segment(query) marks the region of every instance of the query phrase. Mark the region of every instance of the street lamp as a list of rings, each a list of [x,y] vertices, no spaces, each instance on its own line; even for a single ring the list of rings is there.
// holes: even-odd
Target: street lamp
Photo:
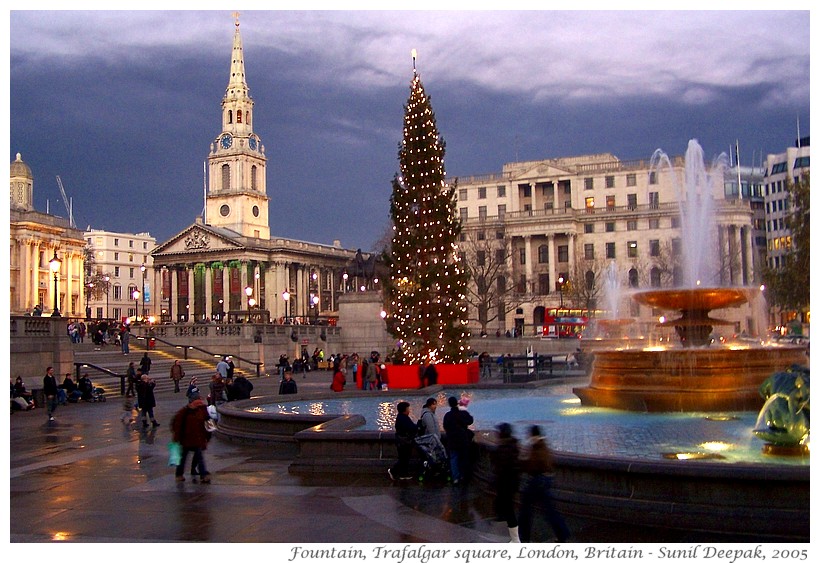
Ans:
[[[563,286],[565,282],[563,275],[560,275],[558,279],[559,292],[560,302],[559,308],[563,308]]]
[[[109,275],[105,275],[104,279],[106,284],[105,286],[106,296],[106,305],[105,318],[108,319],[109,317],[109,303],[110,277]]]
[[[344,272],[342,276],[344,284],[343,292],[346,293],[347,291],[347,282],[349,277],[347,272]]]
[[[144,319],[146,317],[145,296],[146,269],[145,264],[141,264],[140,269],[142,273],[142,315]]]
[[[285,322],[287,325],[288,317],[288,306],[290,297],[290,293],[286,290],[282,292],[282,297],[285,303]]]
[[[137,320],[138,315],[139,311],[139,299],[141,294],[139,290],[134,290],[132,296],[135,301],[135,323]]]
[[[62,317],[58,308],[58,275],[61,265],[61,260],[57,256],[55,248],[53,257],[49,263],[49,268],[53,275],[54,283],[54,295],[52,317]]]

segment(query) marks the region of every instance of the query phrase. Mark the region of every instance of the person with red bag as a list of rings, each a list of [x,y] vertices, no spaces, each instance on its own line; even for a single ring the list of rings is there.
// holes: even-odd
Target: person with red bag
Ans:
[[[185,482],[184,471],[188,452],[192,453],[191,472],[192,482],[197,483],[197,476],[202,483],[211,483],[210,473],[206,469],[203,452],[207,447],[211,434],[206,426],[211,420],[205,403],[198,392],[192,392],[189,396],[189,403],[175,414],[172,423],[173,440],[182,446],[181,460],[175,471],[176,482]]]

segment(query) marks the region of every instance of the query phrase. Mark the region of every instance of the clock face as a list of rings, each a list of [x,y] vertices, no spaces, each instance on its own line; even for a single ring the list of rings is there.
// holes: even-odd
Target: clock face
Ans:
[[[257,146],[257,141],[255,137],[250,137],[249,142],[249,146],[251,150],[256,150]]]
[[[228,134],[224,134],[221,139],[221,143],[222,147],[226,149],[231,147],[232,143],[232,137]]]

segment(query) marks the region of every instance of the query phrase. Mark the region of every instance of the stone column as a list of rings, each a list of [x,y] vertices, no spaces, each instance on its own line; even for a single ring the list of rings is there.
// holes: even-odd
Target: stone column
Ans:
[[[526,283],[526,293],[532,293],[533,273],[532,263],[534,259],[532,251],[532,237],[529,235],[524,236],[526,259],[525,267]]]
[[[575,242],[576,234],[573,232],[567,234],[568,244],[568,272],[572,272],[574,268],[575,262]]]
[[[186,265],[186,272],[188,280],[188,297],[187,302],[188,306],[186,310],[186,322],[191,322],[195,314],[194,306],[195,300],[195,291],[194,282],[195,278],[193,265]]]
[[[557,257],[555,253],[555,235],[551,233],[547,235],[548,247],[548,261],[549,259],[548,269],[549,277],[548,292],[553,293],[554,285],[557,279],[556,266]]]
[[[169,273],[171,282],[171,286],[169,298],[169,314],[172,322],[176,322],[179,317],[179,312],[178,279],[179,271],[173,267],[169,269]]]
[[[212,281],[213,272],[211,263],[205,263],[205,277],[204,281],[205,291],[205,314],[207,318],[212,318],[213,306],[213,279]]]
[[[248,263],[244,260],[240,262],[240,284],[241,298],[242,308],[246,310],[249,308],[248,303],[248,297],[245,292],[245,288],[249,286],[248,279],[248,271],[247,267]]]
[[[39,303],[40,298],[39,285],[39,275],[40,265],[39,254],[40,244],[36,239],[32,241],[31,252],[31,285],[33,293],[32,300],[32,305]],[[51,296],[51,285],[50,280],[46,287],[46,295]],[[43,309],[47,306],[51,306],[47,303],[42,303]]]

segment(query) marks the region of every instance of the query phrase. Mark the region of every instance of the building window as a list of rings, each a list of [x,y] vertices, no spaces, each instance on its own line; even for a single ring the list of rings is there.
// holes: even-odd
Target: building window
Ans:
[[[659,268],[653,267],[650,271],[650,286],[655,288],[661,287],[661,272]]]
[[[459,193],[458,198],[460,201],[466,201],[468,198],[468,193],[467,189],[463,188],[459,189]]]
[[[615,177],[611,175],[607,175],[609,176],[605,176],[605,187],[608,188],[614,188],[615,184]]]
[[[505,235],[504,236],[504,231],[500,230],[498,230],[495,232],[495,236],[496,240],[503,240]]]
[[[487,195],[487,191],[486,187],[479,187],[478,190],[478,199],[486,199]]]
[[[538,250],[538,263],[543,264],[549,262],[548,245],[539,245]]]
[[[506,205],[504,204],[500,204],[502,205],[498,205],[498,219],[500,220],[504,220],[506,213]]]
[[[501,198],[502,197],[506,197],[506,186],[502,185],[498,185],[500,186],[497,186],[497,197]]]
[[[674,228],[680,228],[680,217],[678,216],[673,216],[671,219],[671,227]]]
[[[638,272],[636,268],[631,268],[628,273],[629,286],[633,288],[638,288]]]
[[[467,221],[468,219],[468,208],[464,207],[459,209],[460,217],[461,221]]]
[[[147,250],[147,245],[148,245],[147,241],[144,241],[143,244],[143,249],[146,250]]]
[[[657,171],[653,171],[649,173],[649,185],[653,185],[657,184]]]
[[[227,164],[223,164],[221,168],[221,187],[224,191],[230,189],[230,166]]]
[[[479,212],[479,220],[486,220],[487,216],[487,207],[485,206],[479,206],[478,210]]]
[[[133,253],[129,253],[129,262],[134,262],[134,255]]]
[[[613,242],[607,242],[606,245],[606,258],[609,259],[615,259],[615,243]]]
[[[130,278],[134,278],[134,270],[136,270],[132,267],[130,268],[129,269],[129,276]]]
[[[120,268],[119,266],[115,266],[114,269],[114,277],[120,277]]]
[[[657,239],[653,239],[649,241],[650,256],[655,257],[660,256],[660,241]]]
[[[476,236],[478,241],[482,241],[486,239],[486,235],[484,230],[479,230],[481,231],[478,231]]]
[[[637,229],[637,220],[628,220],[627,223],[627,231],[636,231]]]
[[[637,208],[637,194],[627,194],[627,206],[629,210],[636,210]]]
[[[569,181],[566,181],[564,184],[564,194],[567,195],[571,195],[571,185]]]
[[[497,265],[499,265],[505,263],[506,259],[505,250],[502,248],[497,248],[495,251],[495,260]]]
[[[606,206],[608,211],[614,211],[615,207],[615,196],[613,195],[610,195],[606,196]]]
[[[485,266],[486,262],[486,251],[484,250],[478,250],[476,253],[476,261],[478,266]]]
[[[587,213],[594,213],[594,197],[586,197],[585,200],[585,208]]]
[[[118,238],[114,238],[114,246],[117,247],[119,246],[119,240]]]
[[[584,178],[584,189],[587,190],[592,190],[593,188],[593,178],[591,177],[588,177]]]
[[[648,225],[650,230],[655,230],[659,229],[660,222],[658,218],[650,218],[648,221]]]
[[[525,248],[521,248],[520,250],[519,248],[519,263],[522,265],[526,264],[526,250]]]
[[[627,187],[633,187],[637,185],[636,175],[635,173],[631,173],[626,175],[626,183]]]
[[[659,209],[659,192],[648,192],[648,202],[651,209]]]
[[[671,241],[671,251],[673,256],[682,256],[682,244],[680,238],[673,238]]]
[[[538,275],[538,295],[545,295],[549,294],[549,274],[543,273]]]
[[[558,262],[568,262],[569,260],[568,253],[569,245],[558,245],[557,250],[557,254]]]
[[[630,258],[637,258],[638,254],[638,245],[637,241],[627,241],[627,256]]]
[[[257,168],[254,164],[251,169],[251,189],[255,191],[258,191],[257,179]]]
[[[614,232],[615,230],[615,222],[606,222],[605,225],[605,232]]]
[[[122,298],[122,288],[119,284],[115,284],[113,287],[113,299],[117,300],[121,300]]]
[[[133,240],[129,240],[129,248],[133,248],[134,246],[134,242]]]
[[[585,223],[584,226],[584,230],[585,234],[589,234],[594,233],[595,228],[594,230],[595,224],[593,223]]]
[[[594,244],[592,243],[585,243],[584,246],[584,256],[585,260],[594,260]]]
[[[114,261],[118,261],[119,259],[119,252],[114,252]]]
[[[531,186],[528,184],[519,184],[519,187],[520,197],[525,198],[530,198],[531,196]]]

